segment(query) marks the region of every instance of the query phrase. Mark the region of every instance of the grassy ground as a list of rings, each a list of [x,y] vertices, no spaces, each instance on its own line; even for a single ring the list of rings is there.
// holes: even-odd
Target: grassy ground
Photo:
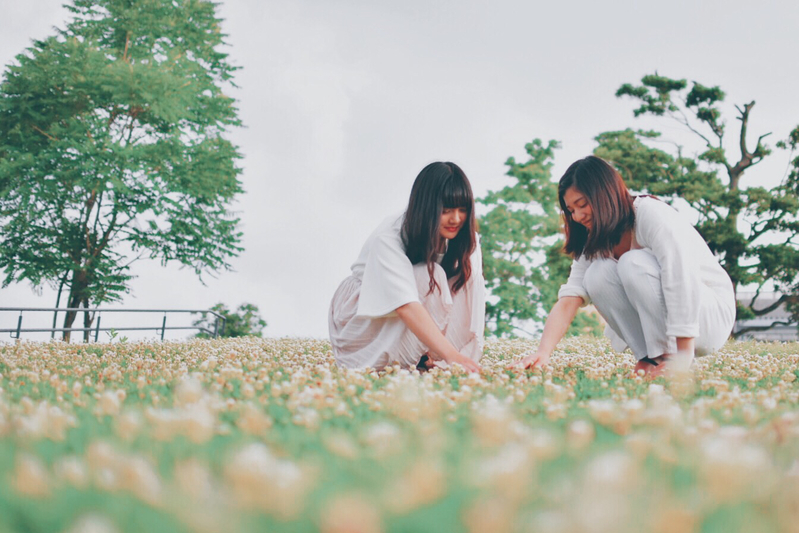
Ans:
[[[674,532],[799,531],[799,344],[730,343],[721,353],[698,360],[694,377],[669,383],[631,378],[632,356],[613,353],[603,340],[578,338],[563,343],[546,371],[515,373],[504,369],[507,361],[533,346],[525,341],[497,341],[487,344],[483,375],[437,370],[422,375],[394,369],[378,374],[336,369],[327,342],[296,339],[246,339],[168,343],[73,344],[31,343],[0,345],[0,532],[268,531],[379,532]]]

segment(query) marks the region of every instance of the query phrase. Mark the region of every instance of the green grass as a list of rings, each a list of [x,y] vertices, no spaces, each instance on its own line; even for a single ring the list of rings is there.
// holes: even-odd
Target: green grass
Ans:
[[[799,490],[799,344],[729,343],[721,353],[700,359],[690,380],[651,382],[631,375],[632,356],[613,353],[604,341],[589,337],[565,340],[545,371],[511,371],[506,363],[535,346],[526,340],[488,342],[481,376],[437,369],[423,375],[394,368],[381,373],[345,371],[335,367],[327,342],[301,339],[244,339],[174,343],[126,343],[83,345],[24,343],[0,347],[0,532],[159,531],[493,532],[660,531],[688,532],[787,531],[795,524]]]

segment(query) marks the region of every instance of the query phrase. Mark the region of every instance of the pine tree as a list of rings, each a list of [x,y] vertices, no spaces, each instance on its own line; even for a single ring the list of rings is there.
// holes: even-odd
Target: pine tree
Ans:
[[[656,195],[669,202],[682,198],[698,213],[697,228],[732,279],[736,290],[742,286],[755,287],[754,297],[738,304],[738,320],[765,314],[784,304],[792,312],[794,321],[799,322],[799,165],[799,157],[793,157],[799,142],[799,126],[788,134],[786,139],[776,143],[778,148],[791,151],[789,170],[778,185],[770,189],[746,184],[746,171],[773,153],[763,141],[770,133],[760,134],[754,141],[750,138],[749,123],[755,101],[736,106],[738,126],[730,134],[719,107],[726,95],[718,86],[708,87],[694,81],[689,88],[685,79],[672,79],[655,74],[643,77],[641,85],[623,84],[617,92],[617,97],[630,97],[640,105],[634,112],[634,116],[649,115],[675,120],[704,145],[702,153],[688,155],[680,145],[671,153],[652,147],[651,142],[661,136],[657,131],[626,130],[599,134],[595,154],[614,163],[631,189]],[[766,306],[757,303],[761,292],[770,287],[781,295],[776,301]],[[770,325],[739,330],[738,335],[757,329],[769,329]]]

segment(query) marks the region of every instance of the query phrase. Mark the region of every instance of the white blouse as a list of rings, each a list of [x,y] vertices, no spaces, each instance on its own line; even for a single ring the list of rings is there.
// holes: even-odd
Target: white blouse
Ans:
[[[401,228],[404,215],[386,218],[369,237],[362,248],[359,256],[351,268],[353,276],[361,280],[361,285],[357,316],[372,317],[393,316],[397,308],[408,303],[420,301],[412,265],[405,252],[401,236]]]
[[[666,322],[666,334],[675,337],[697,337],[699,333],[698,315],[700,291],[699,284],[703,284],[721,294],[728,296],[725,300],[734,303],[734,290],[729,276],[719,263],[698,231],[673,208],[664,202],[650,197],[639,197],[634,200],[635,220],[633,239],[633,248],[647,250],[655,256],[661,268],[661,283],[667,311]],[[573,262],[568,280],[559,290],[558,297],[581,296],[584,305],[591,302],[583,283],[584,274],[592,261],[583,256]]]
[[[401,229],[404,215],[395,215],[384,220],[367,240],[352,268],[352,275],[343,281],[333,298],[329,318],[331,344],[338,364],[350,368],[381,368],[390,363],[417,360],[426,348],[420,343],[406,343],[407,327],[396,313],[396,309],[411,302],[418,302],[429,306],[433,302],[421,294],[417,279],[419,264],[415,268],[406,255],[401,236]],[[485,289],[482,271],[482,258],[479,242],[470,258],[472,269],[471,275],[461,291],[454,296],[446,284],[434,293],[434,309],[429,309],[434,320],[447,324],[447,336],[461,353],[478,362],[482,355],[485,314]]]
[[[412,263],[405,253],[405,249],[401,236],[401,229],[405,214],[390,216],[382,222],[366,241],[357,259],[351,268],[353,277],[360,279],[361,283],[357,316],[370,317],[395,317],[397,308],[408,303],[420,301]],[[472,270],[470,278],[467,282],[466,288],[475,300],[473,323],[473,331],[482,333],[484,326],[484,309],[485,293],[479,235],[475,234],[476,244],[475,249],[470,258]]]

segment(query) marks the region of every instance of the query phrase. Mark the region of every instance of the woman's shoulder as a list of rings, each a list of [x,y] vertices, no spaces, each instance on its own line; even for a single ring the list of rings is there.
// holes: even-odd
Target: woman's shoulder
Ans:
[[[635,232],[636,241],[643,247],[651,247],[667,241],[680,245],[688,245],[696,242],[697,237],[701,238],[687,216],[666,202],[650,197],[637,199],[635,203],[636,207]]]
[[[643,195],[639,195],[634,197],[633,205],[636,210],[643,208],[644,209],[658,209],[662,206],[663,207],[670,207],[667,203],[660,199],[654,196],[645,194]]]
[[[401,233],[402,224],[404,216],[404,213],[399,213],[397,214],[393,214],[382,220],[372,233],[369,240],[376,238],[394,238]]]
[[[636,217],[636,222],[642,221],[653,222],[663,221],[664,217],[668,219],[679,213],[669,204],[653,196],[637,196],[634,201],[634,206]]]
[[[366,241],[364,247],[370,254],[376,252],[391,250],[390,254],[400,253],[404,255],[405,251],[401,236],[402,232],[402,225],[404,218],[404,212],[386,217],[375,229]]]

